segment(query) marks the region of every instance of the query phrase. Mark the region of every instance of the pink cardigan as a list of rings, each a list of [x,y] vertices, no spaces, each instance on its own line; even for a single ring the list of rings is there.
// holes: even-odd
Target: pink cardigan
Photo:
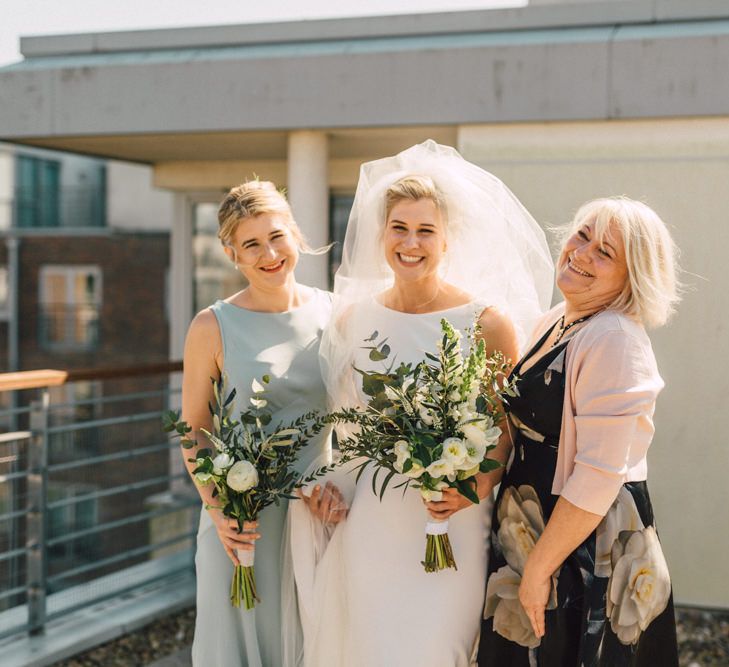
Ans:
[[[645,480],[647,475],[646,454],[654,433],[653,417],[656,397],[665,384],[658,372],[651,344],[643,326],[627,316],[614,310],[606,310],[596,315],[575,333],[566,350],[564,365],[566,374],[564,404],[560,440],[552,493],[560,495],[575,505],[594,514],[605,515],[625,482]],[[559,304],[545,315],[537,325],[532,343],[536,342],[563,313],[565,304]]]

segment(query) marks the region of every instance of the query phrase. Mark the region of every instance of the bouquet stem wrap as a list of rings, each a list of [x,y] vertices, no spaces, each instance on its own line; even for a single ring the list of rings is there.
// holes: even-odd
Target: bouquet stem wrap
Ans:
[[[457,567],[448,535],[448,520],[443,521],[429,520],[426,524],[425,530],[426,534],[426,549],[425,558],[423,565],[426,572],[435,572],[450,568],[457,569]]]
[[[239,608],[242,600],[247,611],[254,608],[256,602],[260,602],[256,589],[254,564],[255,556],[255,549],[251,550],[236,550],[236,554],[239,561],[239,565],[235,566],[230,595],[231,603],[234,607]]]

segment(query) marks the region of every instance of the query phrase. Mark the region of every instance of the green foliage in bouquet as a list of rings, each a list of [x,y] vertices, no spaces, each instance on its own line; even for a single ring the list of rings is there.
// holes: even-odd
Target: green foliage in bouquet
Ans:
[[[197,485],[214,485],[212,495],[217,504],[208,506],[221,510],[224,515],[237,521],[239,532],[243,533],[244,522],[256,520],[263,509],[272,504],[280,505],[282,499],[294,499],[293,491],[311,478],[303,479],[294,467],[300,451],[327,423],[316,411],[307,412],[288,424],[280,423],[271,429],[272,416],[267,407],[264,385],[269,383],[269,376],[262,377],[263,385],[255,379],[252,384],[253,395],[250,399],[250,407],[240,413],[237,420],[232,416],[236,390],[227,393],[225,375],[220,381],[212,379],[214,399],[208,406],[211,416],[212,430],[199,429],[211,447],[198,448],[188,461],[196,465],[192,473]],[[242,596],[249,610],[257,599],[253,567],[238,566],[235,571],[231,593],[231,602],[238,607]],[[191,435],[192,429],[186,422],[181,420],[179,411],[167,411],[163,417],[163,429],[179,437],[183,448],[192,449],[199,444]]]

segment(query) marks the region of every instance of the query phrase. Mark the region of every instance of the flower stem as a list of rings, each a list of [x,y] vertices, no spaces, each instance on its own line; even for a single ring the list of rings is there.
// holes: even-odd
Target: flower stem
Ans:
[[[457,570],[457,567],[448,535],[447,533],[435,535],[426,534],[426,548],[425,559],[422,563],[426,572],[436,572],[440,570],[451,568]]]
[[[230,598],[232,606],[239,608],[242,600],[246,610],[253,609],[256,602],[260,602],[256,589],[255,575],[254,566],[243,566],[239,565],[235,567],[233,578],[231,585]]]

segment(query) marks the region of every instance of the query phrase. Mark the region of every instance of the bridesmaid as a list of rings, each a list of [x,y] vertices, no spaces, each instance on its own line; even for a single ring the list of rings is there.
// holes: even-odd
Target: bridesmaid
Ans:
[[[237,406],[243,410],[252,394],[251,381],[268,373],[267,400],[275,423],[288,421],[311,409],[325,410],[326,394],[318,365],[318,351],[321,333],[331,314],[331,294],[296,283],[294,272],[300,252],[312,252],[306,244],[283,195],[269,182],[251,181],[231,189],[219,207],[219,236],[226,253],[248,282],[248,287],[200,312],[191,323],[185,344],[182,407],[182,416],[196,431],[202,427],[211,428],[207,404],[212,398],[211,378],[220,378],[223,372],[227,373],[229,389],[235,388]],[[193,665],[222,667],[281,665],[281,642],[280,555],[286,506],[270,506],[263,511],[259,523],[247,523],[245,535],[237,533],[236,521],[225,518],[215,506],[210,487],[197,487],[203,503],[197,540],[197,618],[192,653]],[[231,607],[229,589],[236,549],[251,550],[255,541],[256,577],[261,602],[251,611]],[[299,465],[302,471],[327,447],[326,432],[304,450]],[[193,469],[194,450],[182,450],[188,471]],[[204,435],[197,440],[204,447]]]
[[[624,198],[591,201],[581,208],[569,228],[557,267],[557,284],[566,300],[547,314],[535,331],[532,348],[512,371],[519,376],[520,396],[508,401],[515,438],[514,458],[502,481],[492,518],[492,551],[478,664],[482,667],[577,667],[678,666],[676,632],[669,574],[657,535],[646,479],[646,454],[654,432],[653,419],[656,398],[663,385],[645,327],[664,324],[677,301],[673,242],[662,220],[646,205]]]

